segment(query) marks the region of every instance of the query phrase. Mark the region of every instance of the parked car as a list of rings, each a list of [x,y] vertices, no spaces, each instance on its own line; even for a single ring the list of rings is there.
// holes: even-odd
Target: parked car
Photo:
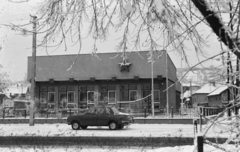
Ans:
[[[128,125],[134,122],[133,117],[132,115],[125,113],[119,112],[115,107],[109,106],[98,106],[96,107],[90,107],[86,112],[82,114],[74,115],[68,117],[67,120],[68,125],[71,125],[73,130],[77,130],[81,128],[81,129],[85,129],[89,126],[109,126],[109,129],[112,130],[119,129],[123,129],[125,125]]]

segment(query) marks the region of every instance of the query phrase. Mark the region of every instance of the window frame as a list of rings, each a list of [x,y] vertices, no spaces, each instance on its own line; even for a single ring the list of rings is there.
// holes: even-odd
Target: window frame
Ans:
[[[75,101],[75,91],[68,91],[66,92],[67,96],[67,105],[66,104],[67,108],[66,106],[67,109],[72,109],[68,107],[68,105],[73,105],[73,109],[76,105],[74,101]],[[69,94],[72,93],[73,93],[73,101],[69,102]]]
[[[40,100],[39,105],[40,109],[44,109],[47,108],[48,100],[48,92],[47,91],[44,91],[40,92]],[[45,94],[45,98],[44,96]]]
[[[138,99],[131,100],[131,92],[136,92],[136,96],[138,96],[138,90],[129,90],[129,101],[134,101]]]
[[[67,100],[67,92],[59,92],[58,97],[59,97],[58,102],[58,109],[60,109],[61,102],[60,104],[61,101],[60,99],[61,99],[60,97],[63,93],[65,95],[66,101],[66,106],[64,107],[63,108],[63,109],[67,108],[67,103],[68,103]],[[62,105],[64,106],[64,104]]]
[[[95,104],[95,100],[94,95],[95,95],[95,91],[87,91],[87,104]],[[90,93],[93,92],[93,101],[89,101],[89,93]],[[97,99],[98,101],[98,96]]]
[[[48,97],[47,104],[48,109],[50,107],[51,110],[52,109],[56,108],[55,107],[55,92],[47,92],[48,96],[47,99]],[[50,94],[53,94],[53,102],[51,101],[50,103]],[[51,108],[52,107],[53,105],[53,108]]]
[[[115,103],[116,101],[116,90],[109,90],[108,93],[108,102],[111,103]],[[114,100],[113,101],[111,100],[110,99],[109,93],[111,92],[114,92]]]

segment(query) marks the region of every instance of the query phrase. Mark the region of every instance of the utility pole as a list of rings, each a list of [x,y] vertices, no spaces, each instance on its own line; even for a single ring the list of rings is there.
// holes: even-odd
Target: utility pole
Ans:
[[[167,110],[167,114],[169,117],[169,104],[168,91],[168,59],[167,50],[166,52],[166,90],[167,88],[166,93],[166,102],[167,106],[166,104]]]
[[[33,30],[32,34],[33,32],[32,47],[32,67],[31,72],[32,70],[31,85],[31,100],[30,113],[29,126],[33,126],[34,124],[34,112],[35,96],[35,86],[36,70],[36,27],[37,17],[35,16],[31,16],[32,20],[31,18],[33,25]]]
[[[155,117],[154,106],[154,84],[153,73],[153,69],[154,59],[153,54],[154,56],[153,51],[152,49],[151,54],[152,57],[151,62],[151,83],[152,83],[151,87],[152,85],[151,92],[152,90],[151,95],[152,93],[151,97],[152,103],[151,102],[152,106],[152,116]]]
[[[183,87],[181,82],[180,81],[181,89],[181,113],[183,110]],[[181,52],[181,74],[179,75],[181,75],[180,79],[182,79],[183,73],[182,63],[183,57],[183,52]]]

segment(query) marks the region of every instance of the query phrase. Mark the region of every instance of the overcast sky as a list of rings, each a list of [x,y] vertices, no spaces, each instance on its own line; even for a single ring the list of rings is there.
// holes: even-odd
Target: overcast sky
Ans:
[[[8,72],[10,80],[15,81],[22,80],[27,72],[27,57],[31,56],[32,50],[32,36],[23,36],[16,32],[1,25],[0,30],[0,48],[2,48],[0,52],[0,63],[3,67],[3,71]],[[1,0],[0,11],[0,24],[19,23],[30,23],[30,14],[34,15],[37,9],[35,8],[39,5],[36,2],[40,0],[30,0],[30,2],[22,4],[15,4],[8,2],[5,0]],[[113,32],[108,39],[108,41],[99,45],[98,52],[102,53],[105,52],[112,52],[116,51],[116,46],[120,37],[121,33],[117,33]],[[37,55],[47,55],[47,51],[49,55],[68,54],[74,54],[78,53],[78,45],[70,46],[66,52],[63,46],[56,50],[48,50],[41,48],[37,48]],[[206,51],[208,51],[209,56],[216,54],[220,52],[220,46],[215,35],[212,35],[209,39],[209,48],[205,48]],[[90,53],[92,49],[93,40],[87,39],[83,41],[83,45],[81,53]],[[174,63],[177,68],[181,68],[181,61],[179,56],[175,54],[172,50],[169,54]],[[192,65],[197,64],[198,60],[194,51],[193,50],[188,52],[188,56]],[[215,65],[219,63],[214,60],[210,60],[205,66]],[[201,30],[209,35],[209,28],[203,29]],[[183,68],[185,65],[183,62]]]

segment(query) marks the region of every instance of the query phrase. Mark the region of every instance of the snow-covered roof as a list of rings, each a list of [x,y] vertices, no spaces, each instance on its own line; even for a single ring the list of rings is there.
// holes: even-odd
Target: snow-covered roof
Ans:
[[[190,86],[188,87],[193,86],[191,87],[197,86],[201,86],[195,83],[182,83],[182,86]]]
[[[206,93],[206,94],[210,93],[215,90],[218,86],[216,84],[215,86],[211,84],[207,84],[203,85],[200,89],[195,92],[195,94],[202,94]]]
[[[190,97],[190,91],[188,90],[184,92],[183,97],[183,98],[187,98]]]
[[[27,93],[27,92],[29,85],[22,85],[18,84],[16,85],[12,85],[7,87],[4,91],[4,93],[9,95],[10,94],[23,94]]]
[[[208,96],[211,96],[218,95],[224,91],[229,87],[227,86],[221,86],[219,87],[210,93]]]

